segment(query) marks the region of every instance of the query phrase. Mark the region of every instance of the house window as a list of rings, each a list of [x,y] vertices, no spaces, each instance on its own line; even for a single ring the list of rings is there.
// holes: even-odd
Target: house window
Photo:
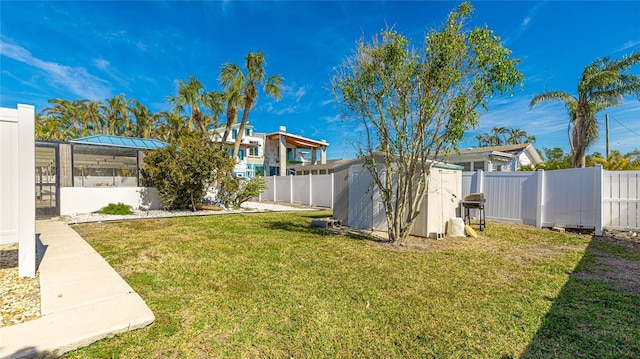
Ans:
[[[473,170],[476,171],[480,170],[484,170],[485,163],[483,161],[481,162],[474,162],[473,165]]]
[[[232,129],[231,135],[231,139],[236,139],[238,132],[238,130],[236,129]]]
[[[272,176],[278,176],[279,174],[279,167],[275,166],[270,166],[269,169],[269,175]]]
[[[256,145],[256,147],[250,148],[249,151],[249,155],[252,156],[259,156],[259,147],[260,143],[257,141],[251,141],[249,142],[253,145]]]
[[[243,149],[239,149],[238,153],[238,157],[240,160],[244,160],[245,158],[245,150]]]
[[[251,136],[251,129],[247,129],[249,128],[245,129],[245,136]]]
[[[287,148],[286,151],[286,158],[287,160],[291,160],[295,159],[293,157],[293,149],[291,148]]]

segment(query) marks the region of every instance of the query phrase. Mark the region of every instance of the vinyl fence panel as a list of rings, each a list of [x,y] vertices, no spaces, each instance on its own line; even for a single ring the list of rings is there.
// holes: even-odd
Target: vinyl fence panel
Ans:
[[[327,175],[310,175],[311,183],[311,196],[312,200],[310,204],[313,206],[327,207],[331,208],[333,207],[334,185],[334,181],[333,179],[335,174],[331,174]]]
[[[486,218],[501,221],[523,223],[523,197],[526,197],[527,188],[523,188],[524,184],[531,176],[536,174],[533,172],[486,172],[483,179],[484,185],[483,193],[486,199],[485,208]]]
[[[640,205],[640,171],[604,171],[603,176],[603,190],[602,207],[603,223],[606,227],[620,230],[639,229],[640,227],[639,209]]]
[[[545,172],[544,183],[543,210],[543,226],[582,227],[596,227],[599,210],[596,200],[596,191],[599,192],[596,183],[596,178],[599,174],[600,167],[590,167],[592,168],[558,170]]]
[[[291,202],[299,204],[310,204],[310,188],[311,183],[310,178],[311,175],[305,175],[301,176],[288,176],[288,177],[292,183],[291,186]]]
[[[259,197],[258,200],[300,204],[332,208],[333,204],[334,188],[333,182],[334,174],[326,175],[309,175],[287,176],[274,176],[264,177],[267,187]]]

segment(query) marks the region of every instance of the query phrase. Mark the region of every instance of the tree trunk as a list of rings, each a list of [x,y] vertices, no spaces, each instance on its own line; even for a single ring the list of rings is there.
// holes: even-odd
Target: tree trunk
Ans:
[[[585,168],[585,156],[587,141],[585,128],[586,106],[586,99],[581,98],[576,109],[576,117],[574,125],[574,130],[572,162],[574,168]]]
[[[223,149],[226,144],[227,139],[231,131],[231,128],[237,119],[237,109],[236,107],[232,105],[228,105],[226,115],[227,119],[224,133],[221,140],[221,149],[222,147]]]
[[[238,134],[235,141],[233,154],[233,158],[237,158],[239,151],[240,146],[245,129],[248,119],[248,115],[253,102],[250,98],[245,100],[245,105],[243,110],[243,114],[239,129],[238,130]]]

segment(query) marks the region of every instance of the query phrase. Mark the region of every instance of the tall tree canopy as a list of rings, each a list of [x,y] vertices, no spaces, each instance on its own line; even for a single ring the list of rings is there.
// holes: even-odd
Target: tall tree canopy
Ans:
[[[265,57],[262,52],[250,53],[245,56],[246,75],[236,64],[227,63],[223,65],[219,76],[228,105],[229,106],[231,100],[237,114],[237,107],[240,103],[243,107],[242,118],[234,145],[233,158],[237,157],[239,151],[240,145],[248,119],[250,110],[253,108],[258,97],[259,88],[261,87],[267,95],[279,100],[282,94],[282,86],[283,78],[280,74],[267,77],[265,73]],[[228,122],[235,116],[232,114],[227,116],[227,130],[232,126]],[[238,99],[236,94],[239,90],[242,95],[242,100]],[[223,144],[228,134],[226,130],[223,139]]]
[[[420,213],[419,209],[428,190],[428,176],[434,160],[438,160],[444,151],[456,149],[466,130],[476,126],[479,116],[477,106],[486,107],[488,97],[495,93],[511,92],[522,80],[522,74],[515,68],[520,61],[510,57],[511,51],[503,47],[499,37],[486,27],[466,28],[465,23],[473,12],[472,6],[465,1],[452,12],[441,30],[432,30],[426,35],[424,47],[418,51],[411,47],[407,38],[392,30],[385,31],[368,42],[361,40],[354,54],[346,59],[333,78],[333,90],[337,101],[343,108],[343,119],[360,122],[364,137],[356,145],[381,195],[387,219],[389,237],[395,244],[403,245]]]
[[[599,124],[595,114],[610,107],[621,105],[624,95],[634,95],[640,101],[640,77],[624,72],[630,68],[640,63],[640,52],[635,52],[629,56],[616,60],[612,60],[608,57],[597,60],[585,68],[578,84],[576,95],[558,91],[551,91],[536,95],[530,102],[530,107],[534,107],[541,102],[548,101],[556,101],[565,103],[570,119],[568,132],[572,155],[572,165],[576,168],[585,166],[585,158],[586,150],[597,140],[599,132]]]

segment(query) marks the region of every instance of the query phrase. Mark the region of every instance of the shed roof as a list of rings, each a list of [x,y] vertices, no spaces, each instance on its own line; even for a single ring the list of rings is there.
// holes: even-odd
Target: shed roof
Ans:
[[[93,135],[74,139],[70,141],[72,143],[89,144],[118,147],[122,147],[140,149],[156,149],[166,147],[168,143],[158,140],[118,136],[104,135]]]

